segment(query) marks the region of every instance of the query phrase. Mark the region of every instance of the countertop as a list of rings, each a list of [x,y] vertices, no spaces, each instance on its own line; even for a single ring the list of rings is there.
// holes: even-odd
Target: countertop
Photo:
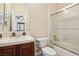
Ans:
[[[34,42],[36,40],[34,38],[29,35],[27,35],[25,36],[18,37],[8,38],[0,39],[0,47],[12,45],[24,43]]]

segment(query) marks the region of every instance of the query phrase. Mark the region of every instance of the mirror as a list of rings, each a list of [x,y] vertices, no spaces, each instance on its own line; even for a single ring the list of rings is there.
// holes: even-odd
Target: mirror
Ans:
[[[2,38],[6,37],[4,38],[9,37],[10,37],[10,36],[12,32],[16,32],[20,33],[20,31],[22,36],[22,33],[27,31],[28,30],[29,16],[29,4],[23,3],[0,3],[0,33],[2,34]]]
[[[5,38],[10,37],[11,27],[10,29],[11,25],[12,24],[10,24],[12,19],[11,18],[11,4],[9,3],[5,3],[3,4],[4,8],[4,13],[3,18],[4,16],[2,27],[3,28],[2,31],[2,38]]]
[[[0,32],[9,32],[13,31],[11,32],[21,31],[25,31],[26,29],[26,14],[29,14],[27,13],[26,13],[28,8],[26,7],[25,9],[25,5],[27,4],[24,4],[20,3],[22,4],[16,3],[4,3],[6,4],[0,5],[1,7],[2,10],[2,7],[3,5],[3,9],[2,11],[1,9],[1,13],[3,11],[3,20],[3,24],[1,24],[3,31]],[[25,13],[25,11],[26,11],[26,12]]]
[[[4,14],[4,4],[2,3],[0,3],[0,33],[4,32],[3,31],[3,26]]]
[[[3,32],[10,32],[11,31],[10,28],[11,17],[10,19],[11,15],[11,5],[6,3],[5,5],[4,3],[4,18],[5,16],[4,21],[3,28]]]

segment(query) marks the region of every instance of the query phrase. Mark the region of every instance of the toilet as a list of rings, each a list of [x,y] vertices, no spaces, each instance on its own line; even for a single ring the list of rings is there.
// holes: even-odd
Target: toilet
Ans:
[[[36,40],[38,41],[38,45],[41,49],[42,54],[45,56],[52,56],[56,55],[56,52],[53,48],[45,46],[47,45],[47,42],[48,38],[37,38]]]

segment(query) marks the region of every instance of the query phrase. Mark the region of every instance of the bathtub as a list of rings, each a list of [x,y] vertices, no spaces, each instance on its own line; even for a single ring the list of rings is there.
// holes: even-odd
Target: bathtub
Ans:
[[[54,50],[55,48],[56,54],[57,52],[56,56],[79,56],[71,52],[59,47],[53,44],[50,45]]]

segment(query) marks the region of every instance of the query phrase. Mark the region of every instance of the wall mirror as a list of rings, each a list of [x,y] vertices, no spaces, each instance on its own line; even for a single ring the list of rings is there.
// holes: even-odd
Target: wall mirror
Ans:
[[[2,3],[0,3],[0,33],[4,32],[3,31],[3,26],[4,14],[4,4]]]
[[[25,23],[26,21],[25,22],[26,18],[25,16],[26,16],[21,9],[22,8],[23,10],[24,8],[23,9],[22,6],[24,4],[15,4],[11,3],[10,5],[10,3],[6,4],[8,3],[4,4],[4,18],[5,16],[3,23],[4,23],[3,26],[3,31],[6,32],[6,31],[9,32],[14,32],[21,31],[25,31]],[[17,9],[16,10],[16,8],[17,8]],[[20,9],[19,10],[19,8],[20,8]],[[21,11],[20,12],[20,10],[21,10]],[[24,12],[25,12],[25,11],[24,10]]]
[[[1,3],[0,6],[0,32],[2,35],[2,37],[6,37],[10,36],[10,33],[15,32],[21,33],[22,36],[22,32],[26,32],[28,30],[29,18],[30,20],[29,13],[29,6],[31,5],[24,3]]]
[[[10,31],[9,24],[10,26],[9,22],[10,24],[10,6],[8,4],[0,3],[0,32],[9,31]]]
[[[9,37],[12,32],[25,32],[28,30],[29,16],[29,4],[21,3],[0,3],[0,32],[2,35],[1,34],[2,38],[7,37]],[[21,33],[21,34],[22,34],[23,33]]]
[[[3,28],[3,32],[6,32],[4,33],[9,32],[11,31],[10,28],[11,23],[10,25],[11,19],[11,5],[9,4],[4,4],[4,15]]]
[[[3,38],[4,37],[4,33],[6,33],[10,31],[9,27],[10,23],[9,25],[10,21],[9,16],[10,18],[9,12],[9,8],[7,4],[1,3],[0,4],[0,38]]]

